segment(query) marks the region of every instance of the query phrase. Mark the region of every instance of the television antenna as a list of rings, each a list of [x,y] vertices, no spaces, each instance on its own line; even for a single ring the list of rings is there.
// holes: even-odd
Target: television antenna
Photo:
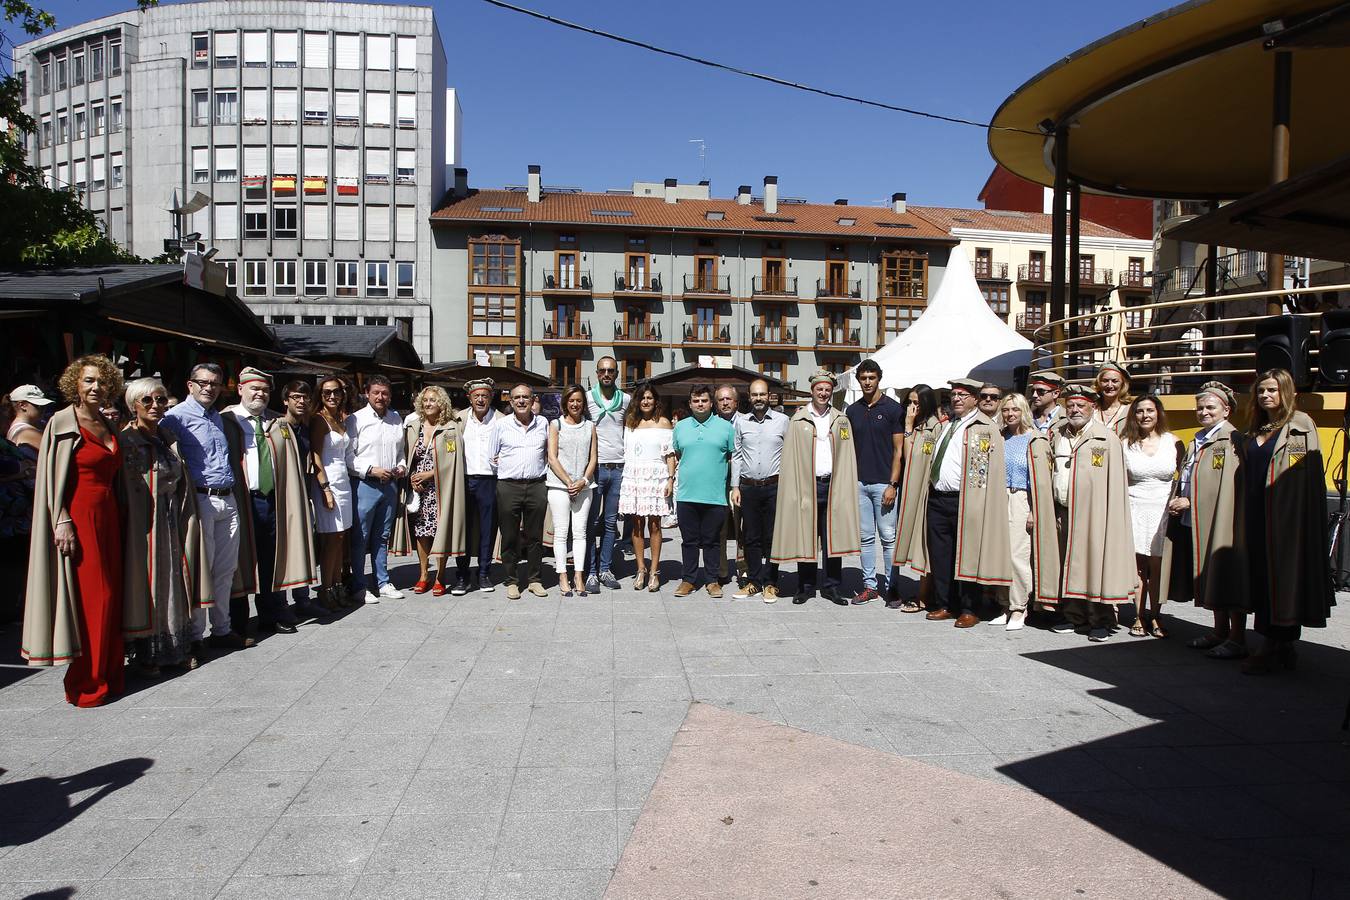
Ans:
[[[700,180],[706,180],[706,157],[707,153],[706,146],[706,141],[702,139],[690,139],[687,141],[698,145],[698,154],[700,161]]]

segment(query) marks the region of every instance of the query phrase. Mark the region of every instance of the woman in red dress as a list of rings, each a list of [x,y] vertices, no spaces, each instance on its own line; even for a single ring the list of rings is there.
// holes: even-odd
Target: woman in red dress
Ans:
[[[69,664],[64,683],[67,702],[80,707],[100,706],[121,693],[124,685],[124,658],[122,626],[123,560],[122,518],[114,486],[121,466],[121,450],[116,434],[99,410],[122,392],[122,375],[106,356],[85,356],[72,363],[59,380],[60,389],[72,405],[54,415],[45,429],[39,455],[23,653],[33,665]],[[50,543],[37,536],[50,533]]]

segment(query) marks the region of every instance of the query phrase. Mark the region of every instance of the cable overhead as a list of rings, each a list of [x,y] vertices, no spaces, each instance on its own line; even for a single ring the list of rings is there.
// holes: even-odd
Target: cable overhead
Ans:
[[[1021,133],[1041,137],[1040,133],[1024,129],[1002,126],[905,107],[854,96],[751,71],[727,64],[656,46],[652,44],[566,20],[500,0],[482,0],[487,4],[524,15],[562,27],[621,43],[641,49],[780,86],[904,114],[955,124],[994,130]]]

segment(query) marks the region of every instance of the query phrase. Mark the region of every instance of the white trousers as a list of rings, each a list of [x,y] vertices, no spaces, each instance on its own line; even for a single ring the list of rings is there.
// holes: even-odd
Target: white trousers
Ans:
[[[557,573],[565,573],[567,569],[568,539],[570,534],[575,569],[579,571],[585,569],[587,524],[594,489],[590,487],[571,497],[565,489],[549,487],[547,494],[554,533],[553,542],[555,569]]]
[[[1012,563],[1012,582],[1009,588],[1002,589],[999,594],[1004,606],[1010,611],[1026,611],[1033,583],[1032,562],[1032,537],[1025,529],[1030,516],[1028,491],[1009,491],[1008,492],[1008,522]]]
[[[199,518],[205,538],[206,562],[210,575],[214,605],[208,608],[199,608],[194,611],[191,632],[193,641],[204,638],[208,613],[213,637],[230,634],[230,598],[234,575],[238,565],[240,534],[239,514],[233,496],[218,496],[197,493]]]

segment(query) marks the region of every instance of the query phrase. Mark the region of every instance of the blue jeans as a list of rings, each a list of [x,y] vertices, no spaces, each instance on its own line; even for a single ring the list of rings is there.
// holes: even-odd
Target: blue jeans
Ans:
[[[600,571],[610,572],[617,533],[616,527],[619,499],[623,475],[623,468],[607,468],[603,465],[597,468],[595,489],[592,502],[587,544],[589,559],[588,571],[590,575],[598,575]],[[597,537],[599,541],[598,553],[596,549]]]
[[[859,505],[861,532],[861,562],[864,587],[874,590],[878,589],[875,546],[878,535],[882,546],[882,573],[889,580],[895,554],[898,502],[892,503],[889,508],[883,508],[882,498],[888,484],[859,484]]]
[[[382,485],[357,479],[355,483],[356,490],[354,522],[351,531],[351,560],[353,572],[352,585],[358,593],[366,587],[365,562],[367,556],[371,556],[376,589],[390,582],[387,566],[387,546],[394,523],[398,496],[395,482]]]

